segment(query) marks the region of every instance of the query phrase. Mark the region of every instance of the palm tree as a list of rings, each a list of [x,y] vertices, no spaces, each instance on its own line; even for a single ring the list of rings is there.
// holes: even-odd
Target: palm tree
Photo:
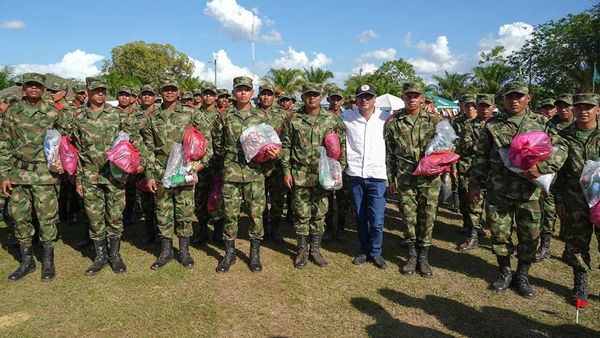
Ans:
[[[440,94],[447,99],[454,100],[458,99],[460,95],[464,94],[468,90],[471,74],[448,73],[447,71],[444,71],[444,76],[432,76],[438,82],[437,86]]]
[[[10,66],[6,65],[0,69],[0,90],[10,87],[14,84],[13,77],[13,68]]]
[[[201,90],[207,83],[207,81],[203,80],[201,80],[197,77],[191,77],[191,76],[183,79],[180,83],[180,89],[183,91],[190,91],[192,92],[196,90]]]
[[[280,68],[279,69],[271,68],[267,74],[260,81],[265,84],[270,84],[274,86],[278,92],[285,92],[290,94],[300,90],[302,86],[302,71],[298,69],[294,69]]]
[[[314,69],[311,65],[310,69],[308,69],[304,68],[304,72],[302,75],[303,79],[307,82],[318,83],[323,84],[328,80],[333,78],[334,76],[332,72],[330,71],[319,68]]]
[[[513,74],[511,67],[503,63],[496,62],[483,66],[478,66],[473,69],[475,82],[480,92],[494,94],[498,94],[500,91],[502,86],[510,79]]]

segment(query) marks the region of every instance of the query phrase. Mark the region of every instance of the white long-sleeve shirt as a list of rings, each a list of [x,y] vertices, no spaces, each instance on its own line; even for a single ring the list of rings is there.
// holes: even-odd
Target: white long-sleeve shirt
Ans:
[[[388,111],[383,111],[376,107],[375,110],[368,120],[363,117],[358,109],[349,109],[343,112],[341,117],[345,125],[346,132],[347,166],[346,173],[350,176],[355,176],[363,178],[387,179],[386,166],[386,150],[384,138],[384,129],[386,121],[392,114]]]

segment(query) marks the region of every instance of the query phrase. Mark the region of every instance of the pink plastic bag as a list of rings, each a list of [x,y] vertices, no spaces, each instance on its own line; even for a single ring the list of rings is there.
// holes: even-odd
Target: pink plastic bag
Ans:
[[[270,160],[266,156],[266,152],[270,149],[281,149],[281,142],[277,133],[273,128],[273,127],[265,123],[260,123],[262,124],[250,126],[243,130],[240,136],[240,142],[247,162],[254,161],[252,162],[263,163]]]
[[[59,148],[59,152],[61,160],[62,165],[64,169],[69,175],[73,175],[76,171],[78,159],[78,151],[71,143],[71,138],[67,136],[61,136]]]
[[[521,169],[526,170],[548,159],[552,155],[553,149],[551,140],[545,132],[537,131],[520,134],[514,137],[511,143],[510,148],[509,157],[511,165]]]
[[[121,140],[110,150],[106,153],[109,161],[110,161],[117,167],[129,174],[135,171],[139,167],[140,163],[140,157],[139,153],[135,148],[129,141],[125,140]]]
[[[207,210],[209,214],[215,211],[218,207],[222,197],[222,189],[223,183],[221,177],[217,176],[213,179],[213,184],[209,193],[207,204]]]
[[[341,149],[339,135],[335,132],[331,132],[325,136],[324,140],[324,144],[326,149],[326,153],[328,157],[335,159],[337,161],[339,161],[341,153]]]
[[[600,228],[600,202],[597,202],[590,210],[590,221],[598,228]]]
[[[198,161],[203,158],[206,152],[206,140],[204,135],[199,131],[195,127],[191,126],[185,132],[182,140],[184,152],[185,162]]]
[[[423,157],[419,162],[417,167],[412,175],[417,176],[436,176],[446,172],[450,172],[450,165],[458,161],[460,157],[459,155],[452,152],[446,152],[444,153],[434,153]]]
[[[267,156],[266,152],[271,149],[281,149],[283,145],[275,143],[274,143],[270,143],[261,147],[256,155],[252,159],[253,162],[262,163],[264,163],[270,160]]]

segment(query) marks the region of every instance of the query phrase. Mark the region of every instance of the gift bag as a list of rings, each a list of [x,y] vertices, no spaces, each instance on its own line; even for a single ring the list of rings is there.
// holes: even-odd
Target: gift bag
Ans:
[[[590,210],[590,219],[591,223],[595,225],[596,228],[600,228],[600,203],[596,203]]]
[[[450,165],[458,161],[460,157],[459,155],[450,151],[433,153],[422,158],[421,159],[412,175],[417,176],[436,176],[446,172],[450,172]]]
[[[443,203],[447,201],[453,193],[452,188],[452,184],[450,176],[450,174],[446,172],[446,173],[442,174],[441,181],[439,199],[439,201]]]
[[[73,175],[76,171],[78,159],[78,150],[73,146],[71,142],[71,138],[66,136],[61,136],[59,150],[61,162],[63,168],[69,175]]]
[[[240,140],[247,162],[253,161],[259,163],[263,163],[269,160],[266,155],[266,153],[269,149],[278,148],[280,149],[282,144],[277,133],[273,128],[273,127],[265,123],[260,123],[262,124],[250,126],[244,130],[240,136]]]
[[[61,136],[59,132],[55,129],[47,129],[44,141],[44,153],[46,160],[48,169],[52,172],[59,173],[63,173],[63,168],[62,163],[60,157],[60,150]]]
[[[532,181],[535,185],[543,189],[546,193],[550,193],[550,189],[556,175],[554,172],[550,174],[544,174]],[[509,169],[509,170],[518,174],[524,171],[523,169],[512,166],[510,162],[510,148],[503,149],[499,149],[498,152],[505,167]]]
[[[192,185],[196,184],[198,181],[197,171],[199,167],[200,163],[195,161],[187,163],[184,163],[185,157],[182,144],[178,143],[173,143],[171,147],[166,169],[162,179],[163,187],[169,188],[178,187],[176,186]]]
[[[184,151],[185,161],[187,163],[193,161],[197,161],[201,160],[204,156],[206,152],[206,140],[204,135],[194,127],[190,126],[184,133],[182,142]]]
[[[144,179],[139,180],[136,185],[137,189],[143,192],[150,193],[151,193],[150,189],[148,187],[148,181],[146,178],[142,178]]]
[[[436,129],[434,137],[430,140],[425,149],[425,156],[432,154],[439,153],[445,153],[454,151],[455,147],[454,145],[454,141],[459,138],[456,134],[454,129],[448,121],[444,120],[436,125]]]
[[[596,205],[600,200],[600,160],[595,161],[591,160],[587,160],[582,171],[582,173],[579,180],[581,188],[590,208]]]
[[[107,157],[109,161],[122,170],[126,173],[130,174],[134,172],[138,168],[140,164],[140,157],[139,153],[131,143],[129,140],[128,134],[122,131],[121,131],[117,137],[113,145],[112,149],[106,152]]]
[[[328,157],[332,158],[337,161],[339,161],[341,155],[341,151],[340,140],[339,135],[335,132],[330,132],[325,136],[324,141],[325,146],[327,154]]]
[[[541,162],[545,161],[553,154],[553,147],[550,137],[545,132],[537,131],[518,134],[511,141],[509,154],[510,164],[514,167],[526,170],[536,165]]]
[[[340,163],[332,158],[328,157],[326,151],[325,147],[319,145],[316,149],[320,152],[319,169],[319,181],[322,187],[326,190],[330,191],[337,190],[341,189],[343,184],[342,171]]]
[[[213,184],[210,190],[207,202],[207,210],[209,214],[213,213],[218,207],[222,198],[222,190],[223,184],[222,180],[220,176],[215,176],[213,180]]]

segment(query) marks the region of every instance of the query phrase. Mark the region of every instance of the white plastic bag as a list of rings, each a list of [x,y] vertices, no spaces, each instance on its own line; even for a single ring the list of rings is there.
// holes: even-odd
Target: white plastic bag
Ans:
[[[44,141],[44,155],[45,155],[48,168],[51,172],[59,173],[63,173],[63,168],[60,156],[59,149],[61,136],[59,132],[55,129],[47,129]]]
[[[320,152],[319,169],[319,181],[321,185],[325,190],[332,191],[341,189],[343,185],[342,171],[340,163],[332,158],[327,156],[325,147],[319,145],[316,149]]]
[[[555,172],[551,174],[543,174],[531,182],[537,186],[543,189],[546,193],[550,194],[550,189],[556,175]],[[509,156],[510,148],[503,149],[499,149],[498,151],[501,158],[505,167],[514,172],[518,174],[523,172],[525,170],[511,166]]]
[[[595,161],[591,160],[587,160],[582,171],[580,179],[580,184],[581,188],[590,208],[597,204],[600,200],[600,159]]]
[[[443,173],[441,177],[441,183],[440,188],[439,201],[443,203],[447,201],[453,193],[452,188],[452,184],[451,180],[450,175],[449,173]]]
[[[110,170],[113,177],[113,178],[122,183],[124,183],[127,181],[129,174],[128,174],[124,171],[116,166],[111,162],[109,161]],[[129,135],[125,132],[120,130],[117,136],[113,142],[112,147],[115,147],[120,141],[124,140],[129,141]]]
[[[247,162],[249,162],[258,155],[263,147],[281,147],[281,141],[276,131],[268,124],[262,123],[260,124],[250,126],[243,131],[240,136],[240,140]]]
[[[454,151],[455,147],[453,142],[459,138],[456,134],[454,129],[448,121],[444,120],[444,121],[438,123],[436,126],[435,136],[429,141],[425,150],[425,156],[429,155],[433,153],[448,152]]]
[[[173,143],[171,147],[166,169],[162,179],[162,182],[165,188],[171,188],[179,186],[192,185],[196,184],[198,180],[197,172],[200,162],[196,161],[185,163],[185,157],[183,147],[181,143]]]

